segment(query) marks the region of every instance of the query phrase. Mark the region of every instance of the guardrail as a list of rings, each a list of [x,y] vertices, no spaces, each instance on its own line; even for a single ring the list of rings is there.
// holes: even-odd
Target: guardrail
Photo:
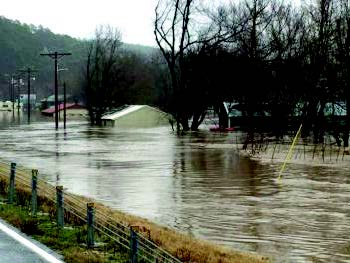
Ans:
[[[29,170],[19,167],[14,163],[8,164],[0,162],[0,177],[8,179],[7,202],[13,204],[15,197],[15,187],[17,185],[31,193],[30,204],[31,202],[31,214],[36,216],[38,204],[38,197],[46,199],[57,205],[55,211],[58,228],[63,228],[65,216],[71,215],[87,225],[87,247],[93,249],[95,245],[94,236],[94,232],[96,231],[112,240],[116,244],[128,250],[130,254],[130,262],[150,262],[179,263],[181,261],[160,247],[139,231],[139,226],[129,226],[119,222],[114,218],[96,208],[93,203],[86,203],[74,195],[65,190],[62,186],[53,186],[39,178],[37,170]]]

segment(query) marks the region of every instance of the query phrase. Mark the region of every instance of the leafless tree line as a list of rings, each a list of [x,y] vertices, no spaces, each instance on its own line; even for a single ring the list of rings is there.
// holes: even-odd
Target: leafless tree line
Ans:
[[[88,108],[91,124],[96,125],[102,125],[102,116],[108,112],[119,108],[126,104],[157,104],[161,107],[161,103],[157,101],[162,95],[158,91],[164,89],[156,86],[161,86],[162,70],[158,65],[156,56],[153,58],[140,55],[125,49],[122,40],[120,32],[116,29],[110,26],[101,26],[95,31],[95,36],[89,43],[88,47],[84,72],[84,88],[87,108]]]
[[[238,102],[244,116],[251,119],[249,130],[255,129],[254,116],[268,114],[274,122],[270,129],[277,134],[283,134],[288,128],[288,118],[299,111],[300,121],[304,123],[304,136],[312,134],[315,142],[321,142],[324,134],[329,128],[324,114],[327,103],[345,102],[347,113],[345,123],[332,125],[332,131],[337,138],[343,136],[344,145],[348,145],[350,118],[350,13],[348,0],[315,0],[304,2],[299,6],[276,0],[243,0],[238,3],[233,1],[213,7],[204,5],[199,0],[159,0],[155,10],[154,31],[155,37],[168,69],[171,91],[168,101],[168,107],[178,124],[178,129],[189,130],[197,130],[209,106],[220,107],[223,101]]]

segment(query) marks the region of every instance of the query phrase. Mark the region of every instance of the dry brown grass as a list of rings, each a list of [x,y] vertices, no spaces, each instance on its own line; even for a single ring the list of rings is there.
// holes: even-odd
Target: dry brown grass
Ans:
[[[188,235],[180,233],[166,227],[160,226],[146,219],[120,212],[112,209],[100,203],[94,203],[97,210],[122,223],[129,226],[138,226],[138,232],[148,237],[159,246],[178,258],[183,262],[214,263],[224,263],[228,262],[247,263],[259,263],[270,262],[269,258],[242,252],[234,251],[227,248],[215,245],[209,242],[193,238]],[[51,201],[53,192],[48,191],[42,192],[38,191],[39,203],[47,207],[48,212],[54,214],[55,205]],[[16,192],[25,197],[29,198],[30,194],[30,188],[22,184],[16,184]],[[2,167],[0,163],[0,187],[4,187],[8,182],[8,174],[4,173],[6,167]],[[70,194],[77,200],[85,203],[93,201],[85,197]],[[40,189],[51,188],[53,186],[41,181],[39,185]],[[30,173],[21,171],[21,177],[25,177],[30,181]],[[69,196],[65,196],[66,200],[69,199]],[[98,220],[98,216],[96,213],[96,220]],[[51,206],[52,210],[47,206]],[[0,188],[0,191],[5,190]]]
[[[127,225],[139,226],[139,232],[143,233],[147,237],[150,233],[150,239],[158,245],[166,250],[178,258],[183,262],[198,262],[202,263],[211,262],[216,263],[233,262],[248,263],[271,262],[267,257],[259,256],[247,253],[235,251],[227,248],[215,245],[209,242],[197,239],[165,227],[160,226],[140,217],[129,215],[112,209],[101,204],[96,204],[96,208],[108,214],[117,220]]]
[[[79,263],[83,262],[96,263],[105,263],[106,261],[103,256],[99,255],[98,252],[92,251],[93,250],[79,249],[75,249],[77,248],[69,250],[65,254],[65,262],[70,263]]]

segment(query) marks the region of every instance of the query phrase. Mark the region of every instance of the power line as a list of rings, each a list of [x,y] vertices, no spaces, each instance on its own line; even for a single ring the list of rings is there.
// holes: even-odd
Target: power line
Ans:
[[[63,56],[72,55],[71,53],[64,53],[52,52],[50,53],[42,53],[39,55],[44,56],[48,56],[55,61],[55,126],[57,130],[58,128],[58,110],[59,112],[58,105],[58,78],[57,74],[58,70],[58,60],[62,58]]]

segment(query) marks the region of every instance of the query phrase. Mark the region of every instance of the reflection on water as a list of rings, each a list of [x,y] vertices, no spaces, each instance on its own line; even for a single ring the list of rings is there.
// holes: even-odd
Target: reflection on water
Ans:
[[[14,160],[23,165],[30,167],[36,167],[54,184],[61,184],[73,192],[93,197],[104,203],[127,212],[145,217],[199,237],[235,248],[274,256],[276,262],[311,262],[316,259],[326,262],[349,262],[350,206],[350,169],[343,168],[339,171],[329,168],[311,168],[313,166],[291,165],[282,185],[277,182],[276,177],[278,165],[263,165],[238,156],[234,149],[235,133],[223,134],[203,132],[177,137],[167,127],[147,129],[124,129],[91,127],[82,122],[69,123],[67,132],[54,130],[54,123],[39,119],[29,125],[25,124],[19,125],[17,120],[1,119],[2,125],[0,129],[0,153],[6,160]]]

